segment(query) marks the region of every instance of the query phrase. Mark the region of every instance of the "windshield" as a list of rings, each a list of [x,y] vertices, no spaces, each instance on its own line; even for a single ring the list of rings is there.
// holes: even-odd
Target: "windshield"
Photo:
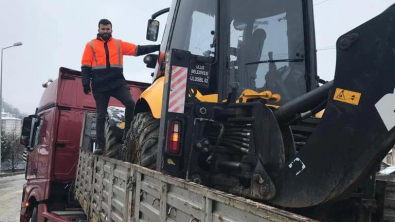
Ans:
[[[210,61],[214,61],[216,51],[215,40],[216,23],[217,5],[217,1],[213,0],[181,0],[178,10],[175,23],[174,30],[171,37],[171,43],[170,48],[185,50],[194,55],[203,57]],[[214,63],[210,67],[210,75],[209,79],[204,79],[208,81],[208,85],[204,86],[194,86],[199,92],[205,95],[218,93],[217,86],[217,69]]]
[[[220,51],[219,57],[226,58],[225,69],[227,81],[223,80],[217,81],[219,67],[213,63],[211,69],[209,90],[202,90],[203,94],[217,93],[217,84],[224,84],[224,87],[237,86],[238,97],[246,89],[251,89],[260,92],[268,90],[281,95],[280,105],[306,93],[305,68],[304,53],[305,55],[302,0],[231,0],[225,1],[203,0],[196,1],[190,0],[181,0],[178,10],[170,47],[189,51],[194,55],[214,58],[216,49]],[[220,10],[222,15],[227,15],[222,17],[219,25],[221,36],[219,45],[215,46],[217,32],[216,27],[217,3],[220,2]],[[232,92],[229,87],[228,92]]]
[[[280,94],[282,98],[281,103],[284,103],[293,99],[306,92],[304,52],[304,42],[302,0],[231,0],[227,8],[230,42],[228,50],[229,74],[229,83],[237,82],[239,86],[238,91],[240,93],[245,89],[252,89],[259,92],[267,90]]]
[[[179,7],[171,45],[172,48],[180,49],[189,51],[195,55],[210,57],[214,57],[215,50],[214,43],[215,25],[216,7],[217,1],[209,0],[201,0],[197,1],[187,0],[182,0]]]

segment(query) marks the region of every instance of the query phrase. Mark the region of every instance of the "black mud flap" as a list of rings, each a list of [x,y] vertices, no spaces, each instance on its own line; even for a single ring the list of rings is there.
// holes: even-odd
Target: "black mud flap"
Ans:
[[[336,72],[333,89],[329,94],[328,103],[322,120],[315,131],[295,158],[285,166],[273,180],[276,187],[277,195],[269,202],[275,205],[294,208],[308,207],[339,199],[354,191],[361,182],[373,173],[374,169],[394,145],[395,141],[395,96],[394,92],[395,84],[395,4],[380,15],[339,38],[337,42],[337,61]]]

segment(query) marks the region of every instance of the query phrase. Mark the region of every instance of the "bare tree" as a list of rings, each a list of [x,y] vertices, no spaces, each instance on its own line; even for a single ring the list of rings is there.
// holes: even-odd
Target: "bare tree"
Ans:
[[[3,139],[8,142],[3,143],[8,147],[4,147],[4,148],[9,150],[8,151],[4,157],[4,161],[2,164],[2,168],[7,169],[11,169],[13,173],[24,161],[23,158],[24,146],[19,143],[19,137],[21,136],[16,134],[16,130],[13,131],[15,132],[3,134]]]

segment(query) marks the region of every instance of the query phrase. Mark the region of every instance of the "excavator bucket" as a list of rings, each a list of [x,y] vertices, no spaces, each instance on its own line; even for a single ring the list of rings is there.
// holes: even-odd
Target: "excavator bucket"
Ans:
[[[300,208],[312,206],[339,199],[354,191],[361,183],[365,179],[374,173],[374,170],[392,147],[395,141],[395,41],[395,5],[393,5],[380,15],[340,37],[337,42],[337,59],[336,72],[333,87],[330,92],[327,105],[322,119],[315,131],[293,160],[282,169],[273,179],[278,194],[269,202],[275,205],[293,208]]]

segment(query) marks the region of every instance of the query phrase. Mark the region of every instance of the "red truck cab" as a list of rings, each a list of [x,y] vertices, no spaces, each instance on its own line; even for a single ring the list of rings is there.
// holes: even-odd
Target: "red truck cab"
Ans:
[[[60,68],[59,75],[57,79],[47,86],[43,94],[40,102],[35,114],[25,118],[22,131],[21,143],[26,145],[29,152],[27,162],[25,177],[27,181],[23,188],[20,216],[20,222],[29,221],[32,216],[36,217],[38,221],[65,221],[63,217],[52,212],[59,212],[77,206],[70,201],[70,192],[75,176],[77,166],[79,149],[84,112],[90,110],[95,110],[95,102],[92,94],[84,95],[81,80],[81,73],[77,71],[64,68]],[[132,95],[136,102],[140,95],[150,84],[144,83],[127,81]],[[122,107],[123,105],[118,101],[112,98],[109,105]]]

